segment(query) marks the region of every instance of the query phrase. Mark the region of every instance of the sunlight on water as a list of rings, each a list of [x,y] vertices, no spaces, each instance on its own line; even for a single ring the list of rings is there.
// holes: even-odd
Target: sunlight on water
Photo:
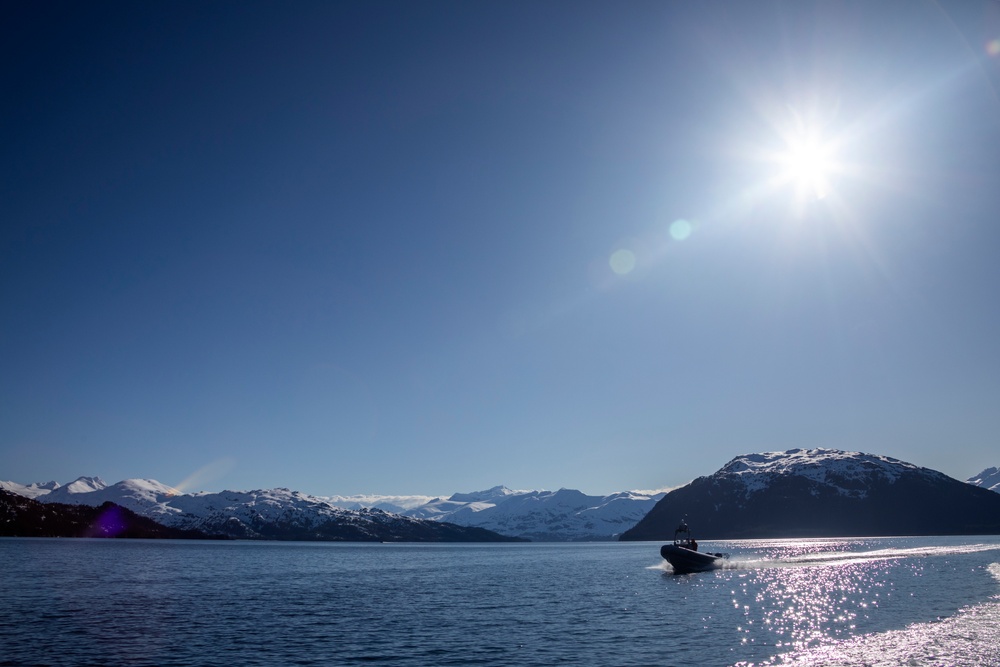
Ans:
[[[805,667],[837,665],[841,667],[919,665],[971,665],[993,666],[1000,665],[1000,604],[992,603],[961,610],[957,615],[938,622],[914,624],[903,630],[859,636],[843,642],[827,645],[811,650],[779,655],[759,664],[766,665],[787,665]],[[736,663],[749,666],[755,663]]]
[[[994,545],[981,544],[955,546],[934,546],[870,550],[866,551],[827,551],[817,545],[794,546],[783,551],[787,554],[779,558],[755,560],[733,560],[728,567],[735,568],[772,568],[821,565],[840,565],[862,563],[873,561],[919,557],[942,556],[953,554],[968,554],[997,549]]]
[[[953,608],[949,589],[932,584],[943,568],[969,556],[999,551],[996,543],[896,545],[886,547],[886,540],[842,540],[758,541],[726,543],[737,553],[713,573],[675,576],[666,562],[650,567],[672,580],[684,580],[711,588],[727,586],[731,617],[737,619],[735,629],[744,647],[772,647],[774,653],[758,662],[740,661],[734,665],[793,665],[808,666],[831,665],[1000,665],[1000,605],[996,602]],[[917,604],[938,621],[910,623],[905,627],[885,628],[886,620]],[[978,566],[1000,585],[1000,562]]]
[[[805,647],[817,642],[855,629],[855,621],[873,608],[877,608],[882,594],[879,583],[866,583],[877,580],[880,573],[869,568],[843,566],[810,569],[802,568],[791,571],[762,571],[761,576],[752,584],[744,579],[733,591],[733,608],[744,610],[749,625],[759,621],[774,637],[776,646]],[[756,610],[757,619],[751,618],[750,607]],[[749,629],[740,628],[744,633],[749,634]]]
[[[961,608],[955,615],[884,632],[856,634],[858,623],[872,618],[883,607],[899,606],[899,597],[915,600],[922,594],[930,607],[941,590],[904,590],[898,571],[909,571],[917,581],[934,562],[926,559],[967,555],[998,550],[996,544],[977,544],[878,549],[862,552],[824,551],[828,548],[846,545],[808,543],[800,545],[784,545],[793,555],[785,559],[736,561],[733,567],[757,571],[765,580],[764,587],[744,581],[750,572],[739,575],[743,581],[733,591],[732,605],[748,617],[748,625],[739,629],[749,635],[755,608],[764,610],[759,621],[776,636],[774,647],[793,650],[773,656],[759,663],[739,662],[735,665],[853,666],[940,665],[1000,665],[1000,604],[994,602]],[[1000,563],[991,563],[984,569],[1000,584]]]
[[[1000,665],[1000,538],[889,538],[871,539],[706,542],[703,549],[733,554],[724,569],[676,576],[653,543],[468,545],[358,544],[0,539],[0,601],[0,665],[46,664],[55,667],[125,664],[189,667],[197,665],[359,664],[551,667],[555,663],[585,667],[648,667],[652,665],[955,665],[961,667]]]
[[[864,546],[864,541],[840,540],[778,541],[753,541],[755,556],[739,555],[721,562],[716,570],[733,570],[811,567],[827,565],[842,565],[860,564],[883,560],[966,554],[997,550],[997,546],[990,544],[976,544],[945,546],[928,546],[852,551],[852,547]],[[668,563],[664,562],[649,568],[672,572]],[[746,545],[751,543],[732,542],[734,546]]]

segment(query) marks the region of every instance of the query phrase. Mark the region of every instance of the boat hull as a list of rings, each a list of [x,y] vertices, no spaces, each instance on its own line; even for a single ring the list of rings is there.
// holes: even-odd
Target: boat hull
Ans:
[[[712,570],[720,566],[723,558],[714,554],[704,553],[674,545],[669,544],[661,547],[661,556],[670,563],[675,573],[682,574]]]

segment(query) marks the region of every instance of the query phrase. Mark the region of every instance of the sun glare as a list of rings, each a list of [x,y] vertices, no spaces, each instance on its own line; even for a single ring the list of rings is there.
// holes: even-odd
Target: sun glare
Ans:
[[[783,168],[781,180],[792,184],[796,189],[798,198],[803,201],[824,199],[830,192],[830,179],[834,170],[832,147],[816,137],[810,136],[788,138],[786,151],[780,157],[779,161]]]

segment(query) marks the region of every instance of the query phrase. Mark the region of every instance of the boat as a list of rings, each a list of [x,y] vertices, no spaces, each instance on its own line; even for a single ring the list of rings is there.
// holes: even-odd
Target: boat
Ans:
[[[682,520],[675,532],[673,543],[664,545],[660,549],[661,556],[669,562],[676,574],[684,574],[707,571],[721,567],[724,560],[728,558],[728,554],[718,553],[699,552],[697,543],[693,537],[686,521]]]

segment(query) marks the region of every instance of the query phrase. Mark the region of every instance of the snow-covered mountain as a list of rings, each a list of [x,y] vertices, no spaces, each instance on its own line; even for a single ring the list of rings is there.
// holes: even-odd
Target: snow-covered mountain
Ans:
[[[98,478],[82,477],[73,482],[35,495],[35,499],[45,503],[96,506],[111,502],[170,527],[241,538],[445,541],[494,541],[501,538],[489,531],[403,516],[372,508],[353,510],[336,507],[320,498],[285,489],[186,494],[154,480],[132,479],[108,485]],[[10,490],[38,491],[38,485],[9,484]]]
[[[338,495],[330,496],[318,496],[323,500],[334,506],[349,509],[377,508],[388,512],[401,514],[434,500],[435,496],[421,495],[388,495],[363,494],[347,496]]]
[[[995,467],[991,467],[984,470],[977,475],[967,480],[968,483],[985,488],[1000,493],[1000,468]]]
[[[742,487],[747,498],[756,493],[769,489],[782,480],[791,477],[801,478],[843,496],[855,498],[865,498],[873,484],[880,482],[894,483],[905,475],[918,474],[926,476],[934,480],[951,479],[942,473],[884,456],[827,449],[795,449],[784,452],[773,452],[743,455],[735,458],[714,474],[713,478],[730,480]]]
[[[48,503],[79,504],[95,506],[105,502],[113,502],[143,515],[162,514],[175,514],[161,506],[163,501],[180,494],[178,490],[153,480],[137,479],[125,480],[109,486],[99,477],[82,477],[64,486],[59,486],[46,495],[37,497],[40,501]]]
[[[686,515],[703,537],[723,537],[889,534],[931,534],[1000,532],[1000,507],[992,514],[981,509],[996,499],[986,489],[1000,490],[1000,471],[991,467],[965,484],[938,472],[885,456],[823,449],[739,455],[711,476],[700,478],[668,494],[633,491],[593,497],[576,490],[516,491],[503,486],[436,499],[426,496],[311,496],[286,489],[185,494],[153,480],[131,479],[110,486],[98,477],[82,477],[67,485],[0,482],[0,488],[45,502],[98,505],[109,500],[168,526],[243,537],[268,537],[292,539],[381,539],[392,530],[415,533],[424,524],[455,525],[539,541],[578,541],[669,538],[675,523]]]
[[[446,498],[434,498],[423,504],[407,511],[408,515],[421,518],[440,520],[453,515],[461,510],[466,509],[476,512],[492,508],[510,498],[514,496],[530,493],[530,491],[513,491],[504,486],[497,486],[487,490],[468,493],[456,493]]]
[[[492,531],[506,536],[543,541],[575,541],[612,540],[638,522],[665,494],[629,491],[605,496],[589,496],[575,490],[543,491],[512,490],[502,486],[471,493],[456,493],[446,499],[423,496],[342,496],[316,497],[285,489],[185,494],[152,479],[128,479],[109,486],[98,477],[82,477],[62,487],[56,483],[24,485],[0,481],[4,489],[48,503],[98,505],[110,501],[168,526],[240,537],[272,536],[284,530],[308,534],[331,524],[360,526],[398,521],[449,524]]]
[[[604,496],[588,496],[577,490],[563,489],[556,491],[514,491],[500,485],[485,491],[470,493],[457,493],[446,499],[436,499],[406,513],[412,516],[447,521],[460,525],[484,528],[503,534],[538,541],[593,541],[613,539],[636,524],[665,494],[644,494],[637,492],[625,492]]]
[[[48,494],[53,490],[60,486],[57,482],[53,481],[42,483],[34,483],[26,485],[8,481],[0,481],[0,489],[25,497],[34,499],[39,496]]]
[[[638,540],[670,540],[675,526],[684,518],[701,537],[716,539],[828,536],[961,534],[991,534],[1000,531],[1000,495],[963,483],[939,472],[884,456],[827,449],[795,450],[738,456],[709,477],[702,477],[666,495],[623,539]]]
[[[83,476],[64,486],[56,486],[49,495],[56,494],[53,498],[60,498],[51,502],[64,502],[61,498],[67,498],[73,495],[103,490],[108,486],[100,477],[89,477]]]
[[[211,536],[195,531],[167,527],[115,504],[107,503],[98,506],[74,505],[59,503],[42,503],[35,499],[0,489],[0,536],[11,537],[72,537],[205,539]]]

